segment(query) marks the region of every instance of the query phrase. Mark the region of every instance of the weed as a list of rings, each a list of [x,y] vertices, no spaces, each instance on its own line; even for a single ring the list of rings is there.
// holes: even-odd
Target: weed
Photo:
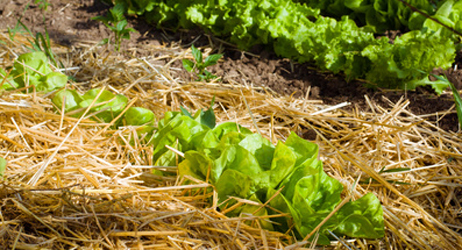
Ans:
[[[28,4],[23,11],[22,15],[19,17],[15,26],[13,29],[8,28],[8,31],[10,39],[13,40],[17,33],[27,33],[32,37],[36,37],[32,40],[27,38],[32,47],[28,48],[32,51],[41,51],[45,53],[47,57],[51,60],[54,65],[57,66],[57,62],[51,48],[51,43],[48,31],[45,25],[44,25],[45,29],[45,33],[38,32],[34,35],[30,29],[21,21],[22,17],[29,7],[30,4]],[[35,0],[34,3],[39,5],[37,6],[43,10],[41,11],[46,11],[51,4],[47,0]],[[44,24],[45,24],[45,15],[43,12],[43,20]]]
[[[462,127],[462,98],[460,94],[456,88],[452,83],[453,82],[448,81],[450,86],[453,93],[454,98],[455,102],[456,108],[457,113],[460,126]]]
[[[440,76],[438,75],[432,74],[433,76],[439,80],[447,82],[453,93],[455,103],[456,111],[458,116],[458,120],[461,127],[462,127],[462,98],[456,87],[454,86],[452,82],[447,79],[447,77]]]
[[[194,62],[188,59],[184,59],[182,60],[183,66],[187,71],[191,72],[195,71],[199,81],[209,81],[216,78],[218,77],[214,75],[205,69],[209,66],[211,66],[217,64],[218,60],[224,55],[222,54],[213,54],[204,59],[203,58],[202,52],[193,45],[191,47],[193,56],[195,61]]]
[[[113,44],[115,45],[115,49],[119,52],[122,39],[130,39],[130,32],[135,32],[134,28],[126,28],[128,23],[124,15],[126,8],[122,3],[118,3],[112,8],[111,8],[106,16],[96,16],[91,19],[94,20],[101,21],[107,27],[114,32],[114,39]],[[101,42],[104,44],[111,43],[110,38],[106,38]]]
[[[47,1],[49,0],[35,0],[35,2],[33,3],[38,4],[38,7],[45,11],[49,9],[48,8],[51,4]]]

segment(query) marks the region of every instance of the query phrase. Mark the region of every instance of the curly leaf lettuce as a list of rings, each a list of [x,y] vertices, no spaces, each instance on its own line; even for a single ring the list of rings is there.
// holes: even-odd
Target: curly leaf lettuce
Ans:
[[[293,0],[296,2],[306,3],[309,7],[320,9],[323,15],[329,16],[340,19],[341,17],[346,15],[353,19],[359,26],[363,26],[368,29],[376,33],[382,33],[388,30],[397,30],[412,26],[416,29],[420,29],[425,18],[419,14],[415,12],[398,0],[323,0],[319,1],[309,0]],[[406,0],[407,3],[430,15],[435,13],[435,7],[429,0]]]
[[[401,88],[413,90],[418,86],[429,85],[439,94],[448,86],[446,82],[442,81],[430,81],[428,72],[432,71],[436,64],[443,68],[449,68],[454,60],[455,48],[452,41],[446,37],[442,37],[435,33],[430,31],[411,31],[396,39],[394,46],[385,42],[380,45],[371,45],[366,47],[360,54],[369,59],[371,63],[371,68],[366,74],[365,78],[373,83],[382,83],[378,86],[392,89]]]
[[[436,12],[432,17],[440,22],[453,29],[461,33],[462,33],[462,1],[446,0],[441,5]],[[452,38],[455,41],[459,41],[460,44],[461,37],[453,33],[453,31],[430,19],[426,19],[423,24],[423,28],[428,29],[434,32],[439,36]]]
[[[162,25],[186,28],[200,27],[216,35],[224,37],[242,49],[248,49],[257,44],[269,45],[280,56],[298,61],[315,63],[319,68],[337,73],[343,72],[347,79],[363,78],[370,82],[365,86],[412,90],[421,85],[431,85],[438,94],[446,87],[442,82],[430,82],[428,73],[420,73],[419,69],[429,73],[435,68],[447,69],[455,59],[454,35],[413,12],[399,1],[371,0],[327,1],[297,1],[311,3],[307,6],[293,1],[275,0],[221,0],[183,1],[150,1],[149,9],[144,12],[148,21]],[[461,3],[451,0],[442,4],[435,17],[457,29],[461,27],[460,16]],[[404,26],[411,26],[416,30],[407,33],[392,44],[386,38],[376,39],[373,34],[374,30],[381,30],[385,27],[399,28]],[[424,0],[410,0],[412,4],[431,15],[435,14],[435,7]],[[319,12],[339,12],[338,19],[321,16]],[[358,18],[368,25],[361,28],[357,26]],[[146,2],[137,0],[115,0],[129,3]]]

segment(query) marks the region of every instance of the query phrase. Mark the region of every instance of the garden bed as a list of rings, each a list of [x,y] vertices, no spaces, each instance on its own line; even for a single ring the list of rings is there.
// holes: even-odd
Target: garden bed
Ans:
[[[413,93],[365,90],[358,81],[344,82],[343,77],[323,72],[279,58],[262,48],[242,52],[211,36],[196,32],[176,32],[151,29],[139,20],[132,25],[141,32],[123,44],[121,53],[114,52],[111,47],[98,45],[101,39],[110,35],[105,27],[88,18],[105,13],[107,7],[99,2],[87,1],[49,1],[51,5],[46,13],[47,29],[55,42],[52,48],[63,64],[64,73],[74,78],[73,86],[80,94],[90,89],[101,88],[126,95],[131,105],[152,110],[160,120],[167,111],[179,111],[181,106],[196,110],[206,108],[215,96],[214,110],[218,123],[235,122],[267,138],[274,144],[279,140],[285,141],[291,131],[319,145],[320,158],[328,175],[340,181],[344,187],[342,198],[351,197],[354,201],[368,192],[374,193],[383,204],[386,237],[379,239],[344,239],[331,241],[332,248],[352,244],[361,249],[430,248],[452,249],[462,244],[460,215],[461,175],[460,133],[452,96],[446,93],[438,97],[423,88]],[[11,91],[0,94],[0,155],[8,161],[0,191],[2,224],[0,243],[8,248],[63,248],[224,249],[291,249],[305,245],[291,233],[285,234],[263,229],[261,223],[269,218],[250,215],[229,218],[219,211],[216,194],[208,183],[193,178],[151,174],[153,168],[166,172],[176,171],[175,167],[154,166],[151,146],[136,140],[136,128],[129,126],[114,129],[106,123],[64,116],[54,109],[48,95]],[[224,52],[226,56],[211,70],[224,80],[208,83],[193,81],[193,77],[182,68],[181,60],[192,56],[189,46],[193,41],[207,53]],[[12,66],[15,56],[28,51],[30,36],[18,34],[12,39],[5,30],[0,34],[1,68]],[[2,22],[14,26],[27,1],[0,5]],[[35,32],[43,32],[40,9],[32,6],[23,17],[23,22]],[[254,204],[248,200],[237,200],[239,205]],[[460,71],[456,70],[452,74],[456,80]],[[125,143],[127,139],[138,143]]]

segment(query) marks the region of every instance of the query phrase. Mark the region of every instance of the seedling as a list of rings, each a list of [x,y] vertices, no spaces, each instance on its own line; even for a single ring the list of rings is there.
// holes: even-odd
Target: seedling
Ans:
[[[209,66],[211,66],[217,64],[218,60],[224,55],[222,54],[215,54],[209,55],[204,61],[203,58],[202,52],[193,45],[191,47],[193,56],[195,61],[194,62],[188,59],[184,59],[182,60],[183,66],[187,71],[191,72],[195,71],[196,75],[200,81],[209,81],[218,77],[205,69]]]
[[[108,14],[105,16],[97,16],[92,18],[94,20],[101,21],[107,27],[114,32],[114,40],[113,42],[108,38],[103,39],[102,44],[106,44],[111,42],[115,45],[115,49],[119,52],[122,39],[130,39],[130,32],[137,32],[132,28],[126,28],[128,23],[124,15],[126,8],[124,4],[118,3],[113,8],[109,10]]]
[[[35,2],[33,3],[38,4],[38,7],[41,8],[41,9],[46,11],[51,4],[47,1],[49,0],[35,0]]]

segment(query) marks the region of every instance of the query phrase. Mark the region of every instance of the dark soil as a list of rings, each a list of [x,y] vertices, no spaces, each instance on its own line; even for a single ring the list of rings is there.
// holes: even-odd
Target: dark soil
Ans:
[[[178,43],[187,48],[193,41],[196,46],[208,46],[213,45],[214,52],[224,53],[224,57],[220,61],[218,65],[212,67],[211,71],[225,81],[245,82],[268,87],[278,93],[298,97],[307,95],[307,90],[311,89],[309,96],[313,99],[320,99],[329,104],[335,104],[346,101],[353,102],[352,106],[365,111],[369,108],[365,103],[364,95],[368,95],[372,101],[384,107],[389,108],[383,100],[382,95],[395,102],[403,96],[411,101],[410,106],[411,111],[418,115],[429,114],[446,111],[454,105],[454,101],[451,95],[445,94],[438,96],[434,95],[431,90],[423,88],[413,91],[402,92],[374,90],[364,88],[359,81],[345,81],[343,76],[317,70],[307,64],[292,63],[288,60],[279,58],[268,49],[262,46],[258,46],[247,52],[240,51],[218,39],[198,31],[176,31],[160,30],[138,19],[129,19],[129,26],[136,29],[139,33],[133,33],[130,41],[124,41],[122,49],[135,48],[139,56],[149,55],[155,52],[149,50],[150,45],[169,44],[173,42]],[[45,12],[30,0],[17,0],[15,1],[0,1],[0,22],[3,27],[13,28],[23,13],[21,21],[34,32],[43,32],[46,27],[52,39],[65,46],[71,46],[82,41],[99,41],[112,35],[102,23],[89,19],[98,15],[104,15],[110,7],[97,0],[47,0],[51,4]],[[460,89],[462,85],[462,52],[459,52],[455,64],[455,70],[446,71],[450,80]],[[459,130],[457,116],[454,112],[445,116],[438,122],[442,129],[455,131]],[[176,76],[189,80],[192,76],[185,71]],[[436,116],[427,118],[433,120],[440,119]],[[176,66],[181,67],[181,62],[177,61]],[[397,32],[386,32],[391,36]],[[45,25],[43,21],[43,12],[45,17]],[[29,8],[24,12],[30,2]]]

